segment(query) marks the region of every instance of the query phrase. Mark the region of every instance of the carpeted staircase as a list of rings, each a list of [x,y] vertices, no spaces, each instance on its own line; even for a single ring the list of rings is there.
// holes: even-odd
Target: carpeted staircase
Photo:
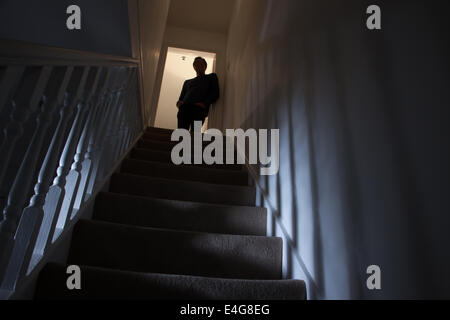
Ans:
[[[249,185],[248,174],[241,165],[192,165],[174,166],[171,161],[170,152],[174,144],[170,139],[171,130],[149,128],[130,155],[122,164],[120,172],[112,177],[109,192],[100,193],[96,199],[93,220],[81,220],[75,225],[67,265],[50,264],[41,271],[36,292],[36,299],[186,299],[190,300],[203,299],[255,300],[306,299],[305,282],[298,280],[282,280],[282,239],[273,237],[266,237],[267,212],[264,208],[255,207],[256,189]],[[68,290],[66,286],[68,265],[79,265],[81,269],[82,290]]]

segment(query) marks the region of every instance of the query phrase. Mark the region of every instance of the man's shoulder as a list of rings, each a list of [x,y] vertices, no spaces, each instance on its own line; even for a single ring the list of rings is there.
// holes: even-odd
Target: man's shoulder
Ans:
[[[184,86],[188,86],[194,82],[195,82],[196,78],[191,78],[193,79],[188,79],[184,81]]]
[[[212,74],[208,74],[201,78],[197,77],[190,79],[185,80],[184,82],[185,84],[189,84],[193,82],[200,81],[202,81],[202,78],[205,79],[211,80],[212,79],[217,79],[218,77],[216,73],[210,73]]]
[[[216,82],[218,81],[218,77],[216,73],[210,73],[212,74],[208,74],[207,77],[207,81],[209,82],[214,81],[212,82]]]

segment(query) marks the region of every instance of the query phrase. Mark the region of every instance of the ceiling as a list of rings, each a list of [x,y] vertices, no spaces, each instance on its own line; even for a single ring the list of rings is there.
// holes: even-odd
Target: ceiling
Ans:
[[[168,47],[168,52],[170,53],[179,54],[185,56],[189,56],[193,57],[202,56],[203,58],[214,59],[215,59],[216,55],[215,53],[206,52],[202,51],[198,51],[186,49],[176,48],[172,47]]]
[[[227,33],[235,3],[235,0],[171,0],[168,21],[168,25],[184,28],[188,28],[221,33]]]

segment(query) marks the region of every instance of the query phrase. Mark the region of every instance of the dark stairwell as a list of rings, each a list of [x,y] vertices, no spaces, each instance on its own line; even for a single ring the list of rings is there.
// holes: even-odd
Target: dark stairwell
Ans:
[[[36,291],[36,299],[214,299],[286,299],[295,300],[306,299],[305,283],[300,280],[282,280],[282,238],[266,236],[267,213],[266,209],[255,206],[256,192],[244,167],[239,165],[190,165],[176,166],[172,164],[170,154],[173,144],[170,140],[171,130],[149,128],[130,154],[122,163],[120,172],[113,175],[108,192],[99,193],[95,201],[93,220],[80,220],[74,228],[67,265],[50,263],[41,271]],[[79,265],[81,269],[81,290],[69,290],[66,285],[68,265]]]
[[[266,238],[264,212],[252,206],[267,207],[267,235],[283,238],[283,278],[305,279],[309,299],[440,299],[450,297],[449,169],[449,47],[446,31],[448,1],[377,1],[382,11],[382,30],[367,30],[366,23],[369,1],[348,1],[345,5],[329,0],[245,0],[233,5],[227,34],[199,30],[196,18],[177,26],[180,16],[190,17],[181,1],[130,0],[128,12],[122,5],[127,1],[79,1],[83,10],[98,13],[82,15],[87,27],[78,33],[64,28],[65,8],[63,1],[47,0],[48,6],[24,0],[3,0],[1,8],[0,57],[0,299],[33,298],[37,276],[41,275],[36,298],[264,298],[304,298],[303,282],[280,280],[281,239]],[[130,152],[148,126],[154,126],[160,79],[168,46],[217,52],[217,70],[224,93],[209,115],[208,126],[223,131],[228,128],[280,129],[280,171],[274,176],[257,176],[258,167],[248,167],[256,187],[256,197],[245,173],[238,167],[183,168],[171,165],[167,132],[149,130],[136,148]],[[82,291],[66,290],[68,264],[82,265]],[[367,286],[368,268],[373,265],[381,268],[382,290],[373,290]],[[231,4],[231,0],[202,0],[212,8],[214,3]],[[66,257],[75,224],[71,254]],[[95,200],[97,204],[93,221],[89,220]],[[253,286],[266,286],[270,292]]]

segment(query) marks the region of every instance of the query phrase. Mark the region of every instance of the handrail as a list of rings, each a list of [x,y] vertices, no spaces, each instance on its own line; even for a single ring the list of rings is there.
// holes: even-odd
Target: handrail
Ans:
[[[129,57],[111,55],[107,54],[103,54],[86,51],[62,48],[39,44],[30,43],[16,40],[2,39],[0,37],[0,53],[2,59],[8,59],[9,58],[13,60],[28,59],[26,64],[38,63],[39,59],[44,59],[53,65],[64,63],[84,65],[85,63],[92,64],[97,62],[101,65],[110,64],[138,64],[140,60]]]
[[[0,40],[0,247],[0,293],[12,292],[46,254],[51,246],[64,232],[72,220],[85,208],[86,204],[99,190],[100,184],[137,137],[143,131],[138,82],[138,61],[134,59],[38,45],[8,40]]]

